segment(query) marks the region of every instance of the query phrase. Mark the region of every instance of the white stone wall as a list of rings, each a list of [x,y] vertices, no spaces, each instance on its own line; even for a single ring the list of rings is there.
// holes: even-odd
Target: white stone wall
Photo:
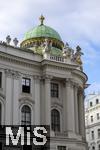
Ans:
[[[93,95],[89,95],[91,96],[89,97],[90,96],[86,97],[86,102],[87,100],[86,105],[85,119],[86,131],[86,139],[87,139],[90,150],[92,150],[93,146],[94,146],[96,150],[99,150],[98,146],[100,143],[100,137],[98,137],[98,129],[100,129],[100,121],[100,117],[97,119],[97,114],[99,114],[99,116],[100,116],[100,99],[100,94],[91,94]],[[94,139],[92,139],[92,137],[91,132],[94,131]],[[97,103],[96,105],[96,99],[98,99],[99,101],[98,105]],[[93,116],[93,121],[91,121],[91,116]],[[93,106],[90,106],[90,104],[92,101]]]
[[[0,89],[0,101],[2,105],[2,124],[9,125],[14,125],[21,124],[21,109],[24,104],[28,105],[31,109],[31,124],[44,124],[51,125],[51,109],[55,108],[59,110],[61,119],[60,118],[61,128],[61,132],[57,134],[58,133],[53,133],[51,137],[52,139],[52,149],[57,149],[57,145],[66,145],[68,150],[86,150],[87,148],[85,139],[84,120],[84,114],[83,101],[84,101],[83,97],[84,83],[86,80],[86,76],[83,72],[78,69],[76,64],[71,65],[54,61],[47,60],[43,60],[42,56],[34,54],[30,52],[16,48],[10,47],[9,46],[5,47],[1,45],[0,48],[0,69],[3,73],[3,78],[2,89]],[[51,98],[50,93],[50,82],[53,81],[59,83],[59,98]],[[22,93],[22,77],[26,77],[31,79],[31,90],[30,94]]]

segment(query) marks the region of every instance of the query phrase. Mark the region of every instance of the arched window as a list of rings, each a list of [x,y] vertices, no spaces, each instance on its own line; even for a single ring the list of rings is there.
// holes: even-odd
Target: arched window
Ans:
[[[51,111],[51,129],[54,131],[60,131],[60,114],[58,110],[54,109]]]
[[[1,120],[2,116],[1,118],[2,112],[2,107],[0,102],[0,126],[2,121]]]
[[[31,125],[31,110],[29,106],[25,105],[24,105],[21,110],[21,125]]]

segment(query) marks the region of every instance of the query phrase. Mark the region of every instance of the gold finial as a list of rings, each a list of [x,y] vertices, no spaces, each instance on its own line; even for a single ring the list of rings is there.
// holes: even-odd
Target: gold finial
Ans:
[[[39,19],[41,21],[41,25],[43,25],[43,23],[45,19],[45,18],[42,14]]]

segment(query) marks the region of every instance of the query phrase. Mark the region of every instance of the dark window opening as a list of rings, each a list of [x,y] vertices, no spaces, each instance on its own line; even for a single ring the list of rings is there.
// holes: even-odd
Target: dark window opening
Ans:
[[[99,104],[99,99],[96,99],[96,104]]]
[[[58,110],[54,109],[51,111],[51,127],[53,131],[57,132],[58,131],[59,133],[60,129],[60,114]]]
[[[58,146],[57,149],[60,150],[66,150],[66,146]]]
[[[93,105],[91,101],[90,103],[90,107],[94,106]]]
[[[57,97],[58,99],[59,93],[59,87],[57,83],[51,83],[51,97]]]
[[[29,93],[30,93],[31,80],[27,78],[22,78],[22,92]]]
[[[100,129],[98,129],[98,138],[100,138]]]
[[[31,110],[29,106],[25,105],[22,107],[21,114],[21,125],[31,125]]]

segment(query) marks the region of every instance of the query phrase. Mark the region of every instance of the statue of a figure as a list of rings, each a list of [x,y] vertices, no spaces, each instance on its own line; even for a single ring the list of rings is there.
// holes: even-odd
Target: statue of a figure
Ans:
[[[9,34],[6,38],[6,43],[9,44],[10,44],[11,40],[11,38]]]
[[[77,64],[82,65],[81,55],[83,55],[82,51],[81,53],[81,49],[78,45],[76,48],[76,52],[74,56],[74,58]]]
[[[63,49],[63,57],[68,58],[70,58],[71,60],[72,52],[73,50],[70,48],[68,43],[66,43]]]
[[[47,39],[45,39],[43,46],[44,46],[45,52],[49,52],[50,51],[52,46],[52,42]]]
[[[17,46],[18,44],[18,39],[16,38],[13,39],[14,46]]]

